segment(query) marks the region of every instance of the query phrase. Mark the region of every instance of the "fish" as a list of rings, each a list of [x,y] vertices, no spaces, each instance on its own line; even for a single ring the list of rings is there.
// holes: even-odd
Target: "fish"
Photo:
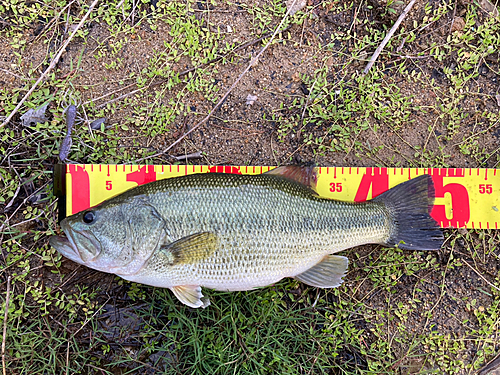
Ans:
[[[423,175],[400,184],[371,200],[361,203],[347,202],[320,197],[316,192],[317,167],[282,166],[260,175],[245,175],[212,173],[190,175],[159,180],[133,188],[98,205],[65,218],[59,225],[66,236],[52,236],[49,241],[52,246],[64,256],[75,262],[97,270],[118,275],[123,279],[156,287],[169,288],[182,303],[193,308],[206,307],[211,303],[202,293],[202,287],[223,291],[244,291],[267,286],[289,277],[314,287],[333,288],[340,286],[348,269],[348,258],[334,254],[346,249],[370,243],[410,250],[439,250],[443,243],[443,232],[429,213],[435,199],[431,175]]]

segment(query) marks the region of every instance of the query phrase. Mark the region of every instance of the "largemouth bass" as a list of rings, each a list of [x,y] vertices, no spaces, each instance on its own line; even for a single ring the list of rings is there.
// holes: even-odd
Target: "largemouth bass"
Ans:
[[[137,187],[106,201],[95,207],[68,217],[60,223],[66,237],[58,236],[51,237],[50,244],[69,259],[97,270],[115,274],[127,280],[159,287],[170,288],[181,302],[195,308],[208,306],[209,301],[203,297],[201,287],[225,291],[241,291],[269,285],[288,276],[315,287],[332,288],[340,285],[348,267],[348,258],[331,254],[369,242],[406,249],[425,250],[439,249],[443,241],[442,231],[428,213],[434,199],[434,188],[430,176],[424,175],[401,184],[370,201],[362,203],[352,203],[321,198],[314,191],[317,178],[315,168],[286,166],[275,169],[263,175],[199,174],[161,180]]]

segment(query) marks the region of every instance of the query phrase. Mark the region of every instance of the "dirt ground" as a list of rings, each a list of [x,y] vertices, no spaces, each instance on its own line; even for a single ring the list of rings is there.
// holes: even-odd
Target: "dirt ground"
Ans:
[[[465,0],[450,3],[418,0],[364,82],[360,77],[367,61],[406,4],[385,2],[376,0],[353,2],[309,0],[301,23],[290,22],[210,119],[162,157],[149,158],[148,163],[167,164],[178,162],[171,157],[202,151],[202,158],[188,161],[192,164],[225,165],[271,165],[312,162],[320,166],[367,166],[499,168],[499,30],[493,26],[484,33],[477,30],[491,18],[483,8]],[[0,167],[6,171],[0,186],[7,193],[7,173],[26,183],[15,196],[8,195],[0,205],[6,225],[1,235],[4,260],[10,257],[19,232],[27,235],[18,240],[25,254],[31,250],[29,283],[39,282],[65,293],[72,293],[82,286],[106,285],[92,297],[105,307],[94,317],[106,333],[101,342],[116,340],[115,330],[127,330],[130,336],[144,328],[129,311],[131,300],[125,296],[127,287],[111,276],[84,269],[67,260],[59,260],[59,266],[47,266],[38,246],[55,228],[55,206],[50,198],[50,171],[57,157],[65,129],[63,106],[73,100],[80,110],[67,163],[135,163],[148,155],[163,151],[205,116],[263,46],[282,18],[275,1],[256,0],[251,3],[191,2],[187,14],[195,18],[206,39],[200,38],[201,47],[174,59],[170,53],[180,45],[172,32],[174,24],[154,17],[156,0],[123,15],[119,11],[115,23],[107,24],[104,16],[93,18],[84,25],[85,35],[76,37],[67,48],[58,65],[29,106],[36,107],[48,98],[43,89],[51,95],[47,128],[22,127],[20,117],[28,109],[24,106],[5,129]],[[498,232],[447,228],[445,246],[438,252],[418,254],[384,249],[379,246],[363,246],[346,252],[352,263],[339,298],[358,307],[345,318],[364,331],[363,344],[370,353],[384,353],[391,359],[377,371],[366,365],[374,359],[357,349],[340,356],[350,366],[324,373],[383,373],[406,374],[443,373],[473,374],[500,353]],[[22,50],[14,48],[10,23],[16,18],[10,12],[0,23],[0,81],[3,95],[0,101],[0,120],[7,116],[14,105],[47,67],[51,56],[67,35],[63,33],[64,22],[53,28],[47,26],[51,19],[40,16],[21,32],[26,45]],[[211,49],[227,57],[171,84],[172,75],[205,63]],[[2,292],[6,292],[8,276],[16,277],[20,271],[6,260],[1,270]],[[268,37],[234,53],[224,50],[224,43],[236,46],[259,39],[263,34]],[[89,130],[90,121],[105,116],[105,128]],[[30,206],[46,214],[32,221],[26,214]],[[91,340],[88,326],[82,331],[71,328],[83,340]],[[124,373],[134,367],[116,365],[112,373]],[[55,322],[65,313],[51,310],[49,317]],[[158,353],[140,361],[158,364]],[[464,65],[475,52],[480,55],[469,68]],[[442,10],[434,21],[426,9]],[[70,8],[75,19],[80,13],[80,6]],[[492,50],[480,47],[490,38]],[[218,36],[218,44],[209,39],[208,33]],[[38,201],[29,200],[39,187]],[[120,98],[142,86],[147,89]],[[167,108],[175,108],[179,111],[165,116]],[[249,95],[257,96],[252,104],[246,103]],[[471,35],[456,43],[451,39]],[[107,362],[118,360],[108,353]]]

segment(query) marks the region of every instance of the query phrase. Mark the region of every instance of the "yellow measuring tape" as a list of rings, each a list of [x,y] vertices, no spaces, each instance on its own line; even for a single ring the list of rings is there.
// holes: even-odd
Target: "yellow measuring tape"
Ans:
[[[374,197],[398,184],[423,174],[430,174],[434,182],[436,194],[435,204],[431,214],[442,227],[460,227],[482,229],[497,229],[500,224],[500,172],[495,169],[416,168],[340,167],[318,167],[318,176],[317,191],[320,196],[340,200],[361,202]],[[162,179],[196,173],[221,173],[258,174],[266,172],[275,167],[249,166],[203,166],[157,165],[142,166],[132,165],[87,165],[56,165],[54,176],[54,190],[56,195],[60,197],[60,218],[86,209],[138,185]]]

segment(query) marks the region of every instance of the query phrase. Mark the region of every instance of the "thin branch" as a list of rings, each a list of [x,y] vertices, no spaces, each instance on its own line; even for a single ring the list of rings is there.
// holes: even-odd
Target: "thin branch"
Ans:
[[[480,274],[477,270],[472,267],[469,263],[462,259],[461,261],[467,265],[472,270],[484,281],[491,287],[497,290],[498,291],[500,291],[500,289],[496,286],[490,282]]]
[[[95,317],[109,301],[111,298],[110,296],[99,308],[91,317],[86,319],[82,326],[73,334],[73,337],[77,337],[76,336],[90,321],[92,321]]]
[[[34,220],[36,220],[40,218],[44,213],[43,210],[40,214],[32,218],[25,220],[21,222],[16,223],[10,226],[12,228],[21,225],[23,225]]]
[[[10,114],[7,118],[0,126],[0,128],[4,127],[12,118],[18,111],[25,101],[29,98],[36,88],[41,82],[56,65],[69,44],[78,31],[84,23],[99,0],[94,0],[89,9],[80,22],[76,27],[73,32],[69,37],[51,62],[49,66],[42,74],[28,92],[21,100],[15,108]]]
[[[198,159],[203,157],[203,155],[201,151],[197,151],[199,152],[192,153],[185,155],[176,156],[168,155],[172,158],[177,160],[178,161],[186,161],[192,159]]]
[[[363,74],[369,73],[368,72],[373,65],[383,49],[389,41],[401,23],[410,11],[417,0],[411,0],[390,30],[371,58],[364,70]]]
[[[4,213],[8,211],[8,210],[13,204],[18,195],[19,192],[22,184],[19,184],[12,198],[7,205],[3,208]]]
[[[271,44],[280,30],[284,23],[294,6],[297,0],[294,0],[292,4],[288,8],[286,13],[280,23],[276,29],[268,42],[261,50],[256,56],[254,56],[244,71],[240,75],[232,85],[208,114],[206,117],[193,127],[164,150],[162,152],[134,161],[137,163],[145,160],[163,155],[167,153],[171,149],[179,143],[187,136],[196,130],[207,121],[210,119],[213,114],[224,102],[228,96],[240,81],[245,75],[253,66],[257,65],[260,57],[267,49]]]
[[[114,91],[103,95],[97,98],[93,98],[81,104],[84,106],[92,102],[95,102],[106,97],[117,93],[135,85],[138,83],[134,82],[133,83],[118,89]]]
[[[60,12],[49,21],[38,34],[38,35],[28,41],[28,43],[33,43],[44,36],[44,33],[48,31],[52,24],[53,23],[55,22],[57,26],[57,23],[62,14],[66,11],[66,9],[70,8],[71,6],[75,1],[76,0],[72,0],[71,2],[67,4],[64,8],[62,8]]]
[[[1,24],[13,27],[19,26],[14,24],[13,24],[3,20],[4,19],[0,18],[0,24]]]
[[[500,368],[500,352],[495,358],[488,363],[475,374],[480,375],[486,375],[496,373],[496,371],[492,371],[498,369],[499,366]]]
[[[3,375],[6,375],[5,351],[5,347],[7,331],[7,325],[8,313],[10,298],[10,292],[11,276],[8,276],[7,281],[7,287],[6,296],[5,309],[3,327],[2,349],[2,361]]]
[[[26,80],[27,80],[27,78],[20,76],[8,70],[1,68],[0,67],[0,71],[3,71],[4,73],[12,75],[19,79]]]
[[[38,193],[48,185],[48,182],[41,187],[36,190],[31,194],[24,199],[22,203],[18,206],[10,216],[6,218],[0,227],[0,234],[1,232],[3,237],[3,229],[7,227],[8,224],[9,226],[10,220],[11,218],[15,216],[15,215],[31,197]]]
[[[182,76],[194,71],[202,67],[207,66],[211,64],[219,61],[225,58],[227,58],[232,54],[248,47],[256,44],[260,42],[274,33],[270,32],[267,32],[259,38],[249,41],[239,46],[233,50],[229,52],[223,56],[219,56],[209,61],[208,62],[192,68],[190,68],[178,74]],[[280,32],[284,32],[291,28],[292,25],[289,26]]]

